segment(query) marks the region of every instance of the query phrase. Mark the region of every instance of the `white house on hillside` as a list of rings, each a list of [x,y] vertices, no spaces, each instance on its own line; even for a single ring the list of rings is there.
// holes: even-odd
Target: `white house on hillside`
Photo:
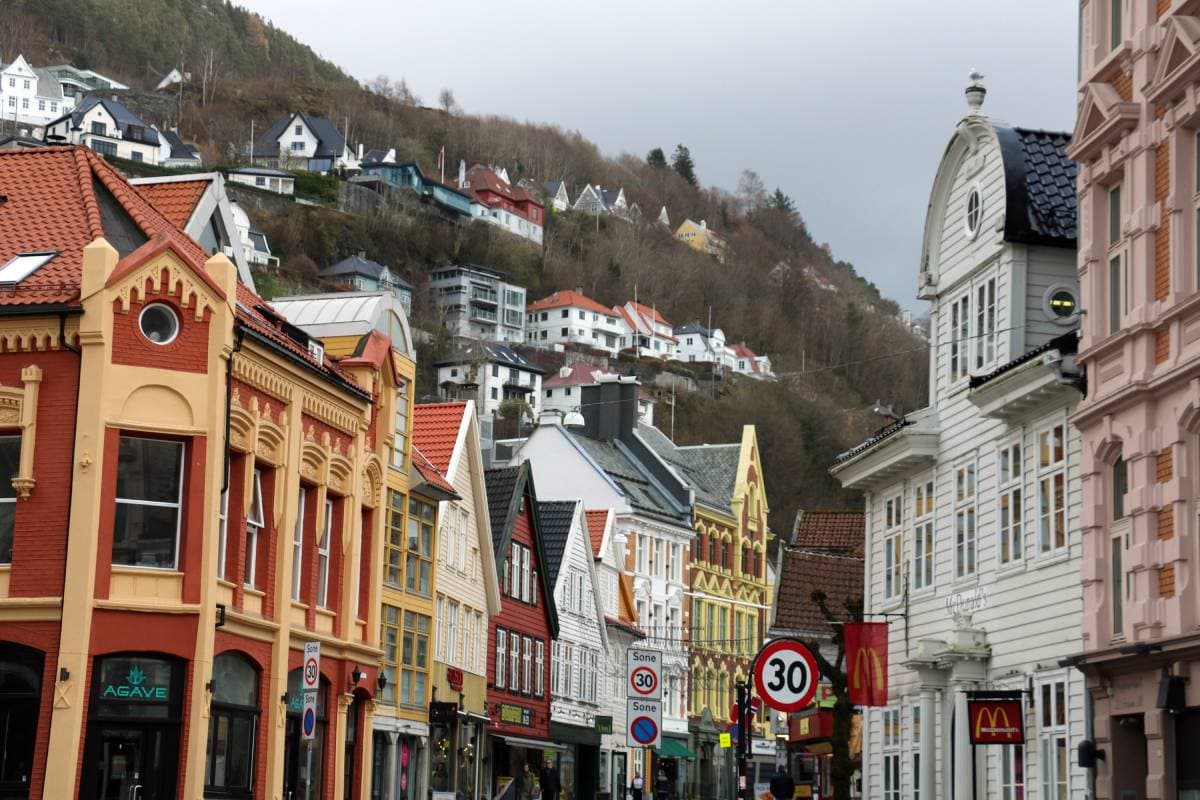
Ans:
[[[646,306],[635,301],[628,301],[625,305],[613,308],[621,319],[624,329],[620,344],[622,349],[635,349],[638,357],[652,357],[667,360],[675,358],[677,341],[673,333],[673,327],[654,307]]]
[[[19,53],[14,60],[6,64],[0,63],[0,119],[25,125],[42,126],[57,118],[74,106],[74,98],[64,96],[61,84],[48,69],[32,67]]]
[[[577,291],[562,290],[528,305],[526,309],[526,340],[528,344],[544,347],[556,345],[577,344],[615,354],[620,348],[624,329],[619,314]]]
[[[147,123],[123,104],[113,99],[92,95],[85,98],[71,111],[52,120],[45,125],[44,137],[47,141],[85,146],[101,154],[154,165],[159,163],[160,151],[160,137],[155,128]]]
[[[572,206],[569,197],[564,181],[548,181],[543,184],[543,191],[547,200],[547,204],[556,211],[565,211]]]
[[[343,134],[332,121],[325,117],[295,112],[279,119],[254,141],[251,156],[252,163],[272,167],[294,167],[315,172],[327,172],[340,169],[355,170],[359,168],[359,161],[354,152],[349,146]]]
[[[720,366],[732,366],[724,332],[719,328],[708,328],[694,322],[675,327],[673,333],[677,341],[675,359],[681,361],[709,363]]]
[[[496,413],[504,400],[512,398],[524,400],[532,409],[535,419],[541,408],[542,382],[544,371],[509,347],[502,344],[469,339],[461,339],[455,353],[434,363],[438,370],[438,390],[443,398],[453,400],[474,400],[479,416],[490,418]]]
[[[931,301],[930,405],[896,421],[837,459],[832,472],[844,487],[864,494],[866,539],[865,615],[904,614],[890,625],[887,707],[863,710],[862,797],[971,797],[987,800],[1088,797],[1094,787],[1076,757],[1076,745],[1089,734],[1085,679],[1067,660],[1082,651],[1083,585],[1091,574],[1081,545],[1081,443],[1069,417],[1081,398],[1076,360],[1079,295],[1076,268],[1076,166],[1066,155],[1069,134],[1007,127],[980,114],[984,89],[976,80],[966,91],[970,111],[954,130],[933,181],[917,283],[919,297]],[[1025,746],[972,747],[967,705],[972,692],[1008,693],[1022,711]],[[1123,545],[1118,536],[1111,542],[1118,555]]]

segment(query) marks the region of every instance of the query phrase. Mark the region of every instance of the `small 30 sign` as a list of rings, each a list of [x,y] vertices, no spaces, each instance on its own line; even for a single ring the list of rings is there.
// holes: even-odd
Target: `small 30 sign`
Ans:
[[[968,699],[968,717],[970,728],[970,744],[975,745],[1023,745],[1025,741],[1023,722],[1025,718],[1021,699]]]

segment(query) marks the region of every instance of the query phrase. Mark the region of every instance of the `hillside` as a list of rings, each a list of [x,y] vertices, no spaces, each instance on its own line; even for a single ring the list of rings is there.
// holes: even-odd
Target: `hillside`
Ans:
[[[250,209],[285,268],[262,279],[268,293],[313,287],[313,269],[357,250],[394,268],[418,287],[414,324],[430,331],[438,326],[424,280],[430,267],[453,259],[483,263],[506,271],[536,298],[560,288],[579,288],[604,303],[620,303],[636,295],[675,323],[712,320],[729,338],[770,356],[782,379],[776,384],[731,382],[710,393],[677,398],[675,433],[681,443],[734,438],[742,421],[758,423],[777,530],[787,530],[796,506],[841,505],[854,500],[834,487],[826,472],[831,456],[874,428],[878,421],[861,412],[878,398],[905,410],[921,405],[927,385],[924,345],[895,318],[898,307],[811,237],[800,211],[764,177],[746,173],[736,191],[702,186],[704,164],[669,165],[675,142],[658,142],[666,153],[609,157],[577,131],[465,113],[446,95],[437,109],[425,108],[401,81],[381,77],[362,85],[285,33],[242,8],[213,0],[8,0],[6,25],[0,32],[0,57],[22,52],[37,65],[68,61],[104,72],[142,91],[127,98],[155,124],[178,125],[185,137],[199,144],[209,164],[238,161],[254,120],[260,130],[289,109],[329,115],[350,130],[350,141],[386,149],[431,168],[443,146],[449,164],[482,162],[505,166],[513,180],[565,180],[572,197],[587,183],[623,189],[642,210],[646,225],[566,213],[549,216],[544,251],[487,226],[450,224],[412,206],[362,216],[348,215],[331,208],[290,204]],[[674,226],[686,217],[705,221],[729,241],[729,256],[724,264],[675,242],[668,229],[651,222],[664,204]],[[146,92],[173,66],[193,74],[181,94],[152,96]],[[435,357],[442,339],[436,339],[421,355]]]

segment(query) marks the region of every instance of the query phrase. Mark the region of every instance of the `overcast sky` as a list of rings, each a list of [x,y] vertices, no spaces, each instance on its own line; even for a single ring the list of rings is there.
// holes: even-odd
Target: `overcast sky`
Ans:
[[[1077,3],[1066,0],[729,0],[609,0],[605,3],[474,0],[337,0],[240,0],[365,82],[381,74],[405,79],[426,104],[435,106],[440,89],[448,86],[466,112],[500,114],[577,129],[610,154],[643,154],[659,145],[669,154],[677,142],[689,146],[701,181],[733,190],[743,168],[756,169],[770,189],[778,186],[794,198],[813,235],[908,309],[924,310],[914,297],[923,221],[934,171],[954,126],[967,110],[962,94],[971,67],[983,71],[989,94],[983,110],[995,118],[1026,127],[1071,130],[1075,109]]]

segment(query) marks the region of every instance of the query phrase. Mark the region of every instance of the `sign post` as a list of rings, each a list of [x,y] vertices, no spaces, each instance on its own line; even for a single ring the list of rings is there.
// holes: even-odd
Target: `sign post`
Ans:
[[[662,700],[661,671],[661,653],[650,650],[630,649],[627,653],[627,697],[654,700]]]
[[[632,649],[627,652],[627,727],[626,731],[628,748],[651,748],[660,746],[662,722],[661,716],[662,706],[661,653],[652,650]]]
[[[301,721],[302,740],[306,751],[305,786],[309,785],[312,773],[312,761],[313,741],[315,736],[320,670],[320,643],[316,641],[305,642],[302,666],[302,691],[303,701]]]

